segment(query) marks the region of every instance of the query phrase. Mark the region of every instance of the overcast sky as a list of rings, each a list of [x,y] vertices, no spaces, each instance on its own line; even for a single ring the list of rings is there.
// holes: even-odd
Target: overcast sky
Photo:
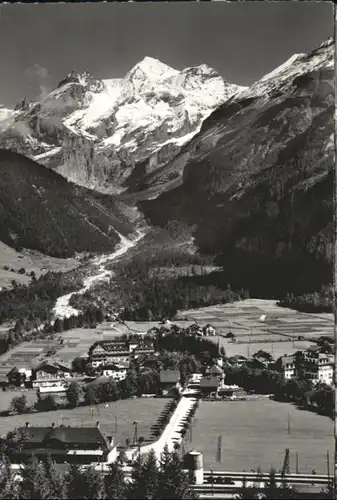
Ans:
[[[32,99],[52,88],[73,69],[80,71],[87,70],[99,78],[123,77],[135,64],[146,56],[154,57],[177,69],[205,63],[213,67],[229,82],[244,85],[248,85],[282,63],[294,53],[311,51],[321,42],[333,35],[332,3],[318,2],[282,2],[151,3],[73,4],[13,4],[0,6],[0,104],[11,106],[26,96]]]

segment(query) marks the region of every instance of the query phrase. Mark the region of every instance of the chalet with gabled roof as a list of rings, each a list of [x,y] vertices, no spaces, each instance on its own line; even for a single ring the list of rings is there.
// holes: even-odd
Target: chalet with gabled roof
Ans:
[[[43,362],[35,368],[32,373],[32,380],[33,388],[45,388],[49,387],[58,388],[62,388],[66,385],[67,380],[71,378],[71,369],[63,364],[56,362],[52,363],[48,362]]]

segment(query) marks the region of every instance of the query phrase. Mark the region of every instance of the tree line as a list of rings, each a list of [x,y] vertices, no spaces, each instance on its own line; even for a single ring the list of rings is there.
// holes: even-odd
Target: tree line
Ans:
[[[77,308],[85,306],[89,303],[96,303],[98,294],[103,307],[108,311],[123,310],[123,320],[158,320],[165,316],[172,317],[181,309],[194,308],[237,301],[249,297],[249,291],[242,289],[233,292],[226,281],[214,285],[210,283],[205,285],[199,283],[196,275],[195,266],[200,266],[203,273],[207,274],[205,267],[211,265],[213,261],[213,257],[190,253],[174,248],[155,248],[151,247],[142,253],[133,256],[126,262],[109,264],[114,273],[114,278],[108,283],[101,283],[83,295],[74,294],[71,298],[70,304]],[[189,269],[186,276],[179,276],[179,266]],[[162,269],[171,269],[171,275],[164,274]]]
[[[317,292],[306,293],[301,295],[288,294],[287,293],[285,297],[278,301],[278,306],[285,307],[308,313],[332,313],[334,305],[334,289],[332,285],[325,285]]]
[[[273,368],[252,368],[248,366],[237,367],[225,366],[226,380],[226,384],[231,385],[235,384],[241,387],[247,392],[252,391],[258,394],[272,394],[276,400],[292,402],[298,405],[309,408],[316,408],[317,411],[332,418],[333,416],[333,389],[326,385],[320,383],[315,386],[302,374],[300,369],[297,379],[284,380],[283,372],[276,370],[277,366]]]
[[[41,338],[42,340],[47,336],[63,332],[75,328],[83,328],[81,327],[95,328],[100,323],[104,321],[104,311],[99,307],[89,305],[85,309],[77,315],[73,315],[69,317],[61,318],[56,318],[55,321],[48,319],[43,322],[37,317],[32,317],[32,315],[25,319],[21,318],[16,321],[14,327],[10,329],[8,333],[4,334],[0,339],[0,354],[4,354],[8,350],[24,341],[29,341]],[[64,341],[61,338],[61,343]]]
[[[10,462],[4,446],[1,460],[0,485],[0,499],[17,499],[28,500],[33,499],[54,500],[73,499],[101,500],[110,499],[127,500],[144,498],[161,500],[176,499],[198,499],[197,495],[190,486],[188,476],[183,469],[183,465],[178,453],[169,453],[167,446],[163,451],[159,465],[157,461],[154,452],[150,452],[146,458],[138,457],[132,468],[131,481],[127,483],[121,462],[110,463],[108,474],[104,476],[91,466],[84,470],[76,464],[69,465],[64,473],[58,472],[55,464],[48,455],[41,462],[33,455],[28,460],[20,474],[23,480],[19,481],[15,480],[15,474],[10,467]]]
[[[74,273],[48,272],[37,279],[33,274],[31,283],[27,285],[15,283],[14,289],[8,290],[4,290],[0,292],[0,323],[17,319],[28,320],[32,322],[35,320],[44,321],[50,319],[50,312],[58,297],[59,297],[82,287],[82,277]]]

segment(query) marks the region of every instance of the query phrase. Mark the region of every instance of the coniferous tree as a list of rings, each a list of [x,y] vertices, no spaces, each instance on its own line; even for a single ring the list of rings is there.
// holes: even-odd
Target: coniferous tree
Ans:
[[[57,472],[55,465],[49,454],[44,458],[43,463],[45,474],[46,481],[48,486],[48,493],[45,498],[46,500],[50,499],[51,500],[55,499],[56,500],[62,500],[67,498],[66,485],[63,476]]]
[[[18,483],[15,479],[15,476],[10,467],[10,463],[8,457],[5,455],[3,455],[0,460],[0,499],[3,500],[7,499],[12,500],[16,500],[19,496],[19,492]]]
[[[139,454],[135,462],[134,462],[131,474],[131,482],[127,494],[127,498],[131,499],[135,499],[141,498],[138,493],[143,490],[143,473],[144,459]]]
[[[108,499],[121,500],[125,499],[126,494],[125,475],[118,461],[115,463],[111,463],[109,467],[110,469],[109,473],[105,479],[105,486]]]
[[[144,487],[143,493],[145,499],[151,499],[156,498],[155,494],[158,488],[159,472],[155,451],[151,449],[145,461],[143,469],[143,489]]]
[[[107,498],[106,496],[104,480],[102,474],[94,470],[95,469],[91,467],[83,473],[84,477],[85,489],[86,492],[85,497],[89,500],[103,500]]]
[[[24,499],[31,499],[42,500],[49,497],[49,487],[46,479],[45,470],[42,462],[39,462],[37,458],[33,455],[25,465],[21,472],[22,480],[19,485],[19,498]]]
[[[83,476],[78,465],[72,464],[66,474],[65,479],[68,497],[72,500],[79,500],[84,497],[85,492],[83,485]]]
[[[156,499],[160,500],[187,499],[195,499],[199,496],[191,488],[189,483],[187,474],[183,471],[181,459],[176,452],[169,454],[167,447],[163,453],[161,458],[159,478]]]

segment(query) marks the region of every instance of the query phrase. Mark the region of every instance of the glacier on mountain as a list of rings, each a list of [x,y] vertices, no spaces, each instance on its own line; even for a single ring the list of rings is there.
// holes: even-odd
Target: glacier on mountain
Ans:
[[[199,131],[203,122],[219,105],[244,88],[226,82],[215,70],[204,64],[179,71],[151,57],[146,57],[129,71],[124,78],[99,80],[87,72],[81,73],[73,71],[51,92],[40,102],[29,104],[26,100],[14,110],[0,110],[0,145],[21,153],[55,170],[71,180],[89,187],[104,190],[121,191],[128,187],[126,182],[138,164],[152,170],[162,165]]]

